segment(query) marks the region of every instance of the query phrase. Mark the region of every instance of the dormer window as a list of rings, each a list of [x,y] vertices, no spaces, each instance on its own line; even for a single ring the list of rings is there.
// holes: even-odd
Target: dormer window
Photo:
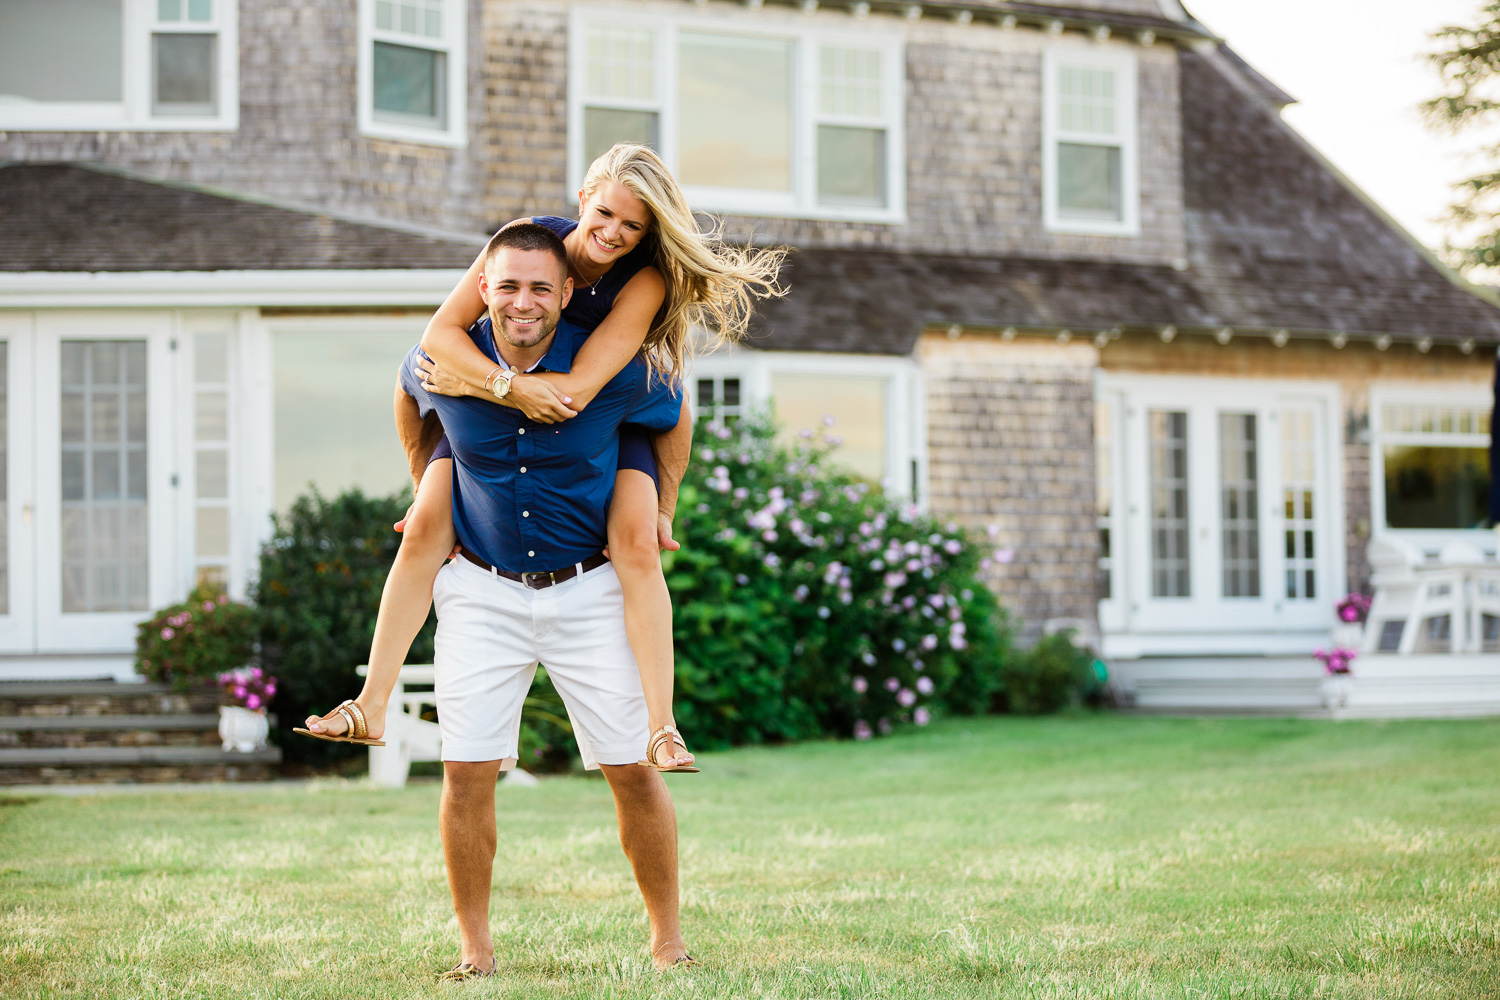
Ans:
[[[835,30],[765,17],[750,20],[698,15],[623,16],[618,10],[575,11],[570,52],[569,169],[571,186],[576,187],[594,158],[620,140],[651,144],[672,168],[696,210],[747,215],[896,222],[904,219],[904,63],[899,34],[875,29]]]
[[[1054,232],[1118,236],[1139,235],[1139,197],[1137,135],[1137,68],[1134,54],[1125,49],[1058,45],[1044,54],[1043,151],[1044,219],[1047,229]]]
[[[0,3],[0,131],[234,130],[238,122],[237,0],[5,0]]]
[[[466,115],[465,4],[460,0],[360,0],[359,122],[361,132],[371,136],[439,145],[460,146],[466,144]]]

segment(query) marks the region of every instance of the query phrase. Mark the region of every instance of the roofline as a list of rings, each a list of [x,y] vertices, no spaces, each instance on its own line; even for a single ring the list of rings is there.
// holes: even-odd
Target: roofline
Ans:
[[[1389,228],[1398,234],[1422,257],[1454,286],[1493,306],[1500,307],[1500,290],[1476,284],[1445,263],[1433,250],[1424,244],[1333,163],[1304,136],[1287,122],[1280,112],[1232,65],[1224,65],[1230,61],[1216,47],[1211,51],[1204,51],[1199,54],[1234,86],[1260,105],[1272,118],[1277,126]]]
[[[438,307],[467,272],[461,268],[434,269],[322,270],[73,272],[0,272],[0,309],[132,307],[177,308],[218,307]]]
[[[241,190],[233,190],[192,181],[161,177],[125,167],[97,161],[60,159],[56,160],[0,160],[0,171],[12,167],[68,166],[162,187],[172,188],[243,203],[261,206],[307,216],[324,217],[338,222],[403,233],[445,242],[473,245],[477,255],[490,233],[459,232],[420,224],[331,210],[326,207],[277,198]]]

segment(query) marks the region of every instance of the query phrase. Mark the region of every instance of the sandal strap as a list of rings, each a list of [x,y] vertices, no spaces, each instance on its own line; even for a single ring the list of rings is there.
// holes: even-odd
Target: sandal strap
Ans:
[[[349,735],[362,739],[368,738],[368,726],[366,718],[362,710],[353,699],[345,701],[341,707],[346,708],[354,715],[355,721],[353,729]]]
[[[356,728],[355,720],[352,714],[344,707],[342,706],[335,709],[335,713],[345,721],[346,727],[345,737],[354,736]]]
[[[657,752],[663,742],[675,742],[687,751],[687,747],[680,734],[675,728],[669,725],[664,725],[656,731],[648,742],[647,759],[652,766],[658,767],[662,766],[657,759]]]

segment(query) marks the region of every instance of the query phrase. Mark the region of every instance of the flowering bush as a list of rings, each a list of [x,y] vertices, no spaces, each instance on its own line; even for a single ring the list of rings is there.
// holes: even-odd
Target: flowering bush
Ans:
[[[1364,624],[1367,620],[1372,603],[1372,598],[1362,593],[1355,592],[1349,594],[1337,603],[1336,611],[1340,621],[1350,624]]]
[[[835,437],[806,434],[792,447],[777,445],[770,417],[760,414],[727,426],[699,423],[695,462],[681,490],[677,531],[683,550],[663,556],[676,611],[677,718],[696,747],[835,734],[869,738],[902,723],[926,724],[938,709],[970,713],[988,709],[1008,635],[993,596],[974,576],[981,557],[957,525],[945,525],[889,498],[828,460]]]
[[[1330,675],[1347,675],[1352,674],[1352,663],[1358,654],[1356,650],[1345,647],[1336,647],[1332,649],[1316,649],[1314,656],[1322,662],[1326,673]]]
[[[264,710],[276,692],[276,678],[266,675],[259,666],[241,668],[220,674],[217,679],[228,704],[256,711]]]
[[[232,600],[216,590],[200,587],[193,591],[185,602],[163,609],[138,626],[136,670],[149,679],[170,683],[176,690],[187,690],[196,681],[207,680],[225,671],[247,664],[255,654],[256,625],[254,608]]]

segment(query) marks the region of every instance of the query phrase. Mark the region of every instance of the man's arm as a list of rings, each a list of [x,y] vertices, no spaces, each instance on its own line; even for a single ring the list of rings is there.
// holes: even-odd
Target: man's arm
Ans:
[[[658,526],[660,540],[664,548],[676,549],[677,545],[672,540],[672,523],[675,513],[680,483],[685,474],[691,453],[693,422],[688,400],[684,395],[679,421],[674,428],[652,438],[652,444],[658,468],[659,511]]]
[[[420,414],[418,403],[398,382],[395,392],[394,403],[395,419],[398,436],[407,459],[415,493],[420,486],[420,481],[430,458],[444,432],[435,410],[424,419]]]

